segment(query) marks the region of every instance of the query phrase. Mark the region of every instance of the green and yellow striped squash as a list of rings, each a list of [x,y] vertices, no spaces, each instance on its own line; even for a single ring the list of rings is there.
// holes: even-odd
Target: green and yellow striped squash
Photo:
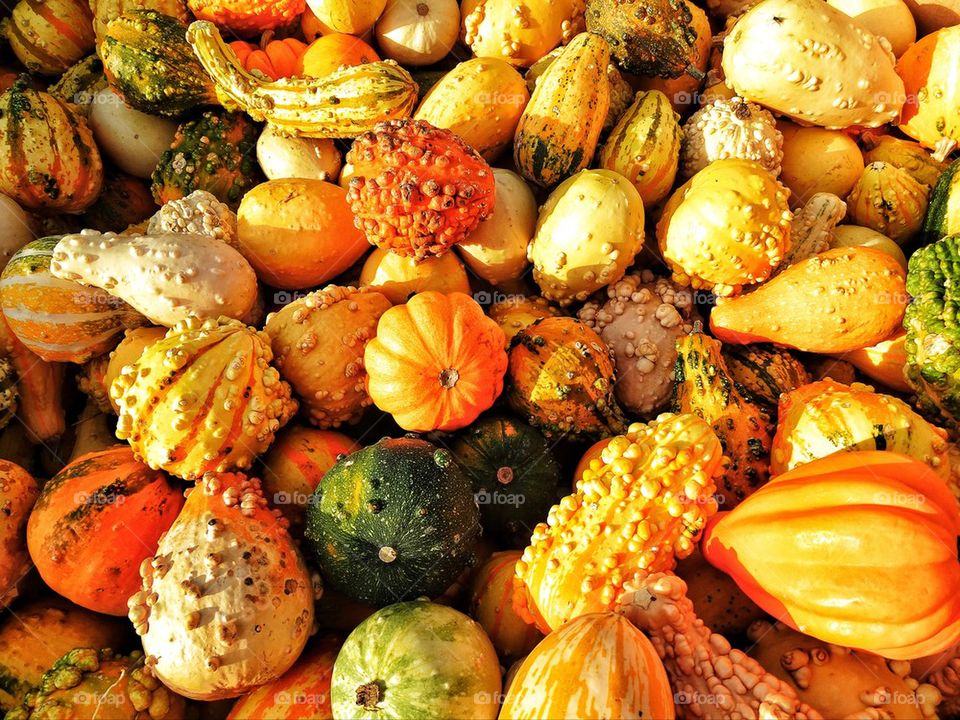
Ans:
[[[501,686],[500,666],[494,648],[480,626],[468,617],[449,607],[421,600],[391,605],[379,611],[360,624],[348,637],[334,664],[332,684],[333,715],[340,720],[408,720],[412,718],[456,718],[460,720],[494,720],[498,715]]]
[[[84,286],[74,281],[55,278],[50,269],[54,249],[60,238],[50,237],[33,241],[18,251],[8,263],[0,276],[0,308],[12,331],[27,348],[46,361],[82,363],[112,349],[125,328],[145,324],[145,319],[123,301],[98,288]]]
[[[190,25],[187,37],[201,63],[216,85],[216,95],[227,109],[242,109],[255,120],[267,122],[286,133],[315,138],[335,138],[354,137],[372,129],[381,121],[410,117],[416,104],[420,88],[407,71],[393,61],[379,61],[341,69],[324,78],[287,78],[271,81],[255,76],[243,69],[215,26],[208,21],[196,21]]]
[[[3,31],[15,56],[32,72],[48,75],[59,75],[94,49],[93,15],[87,0],[21,0],[14,6],[9,20],[4,23]]]
[[[545,187],[553,186],[588,166],[592,161],[610,105],[610,83],[606,70],[610,60],[609,44],[602,37],[591,33],[581,33],[574,38],[538,80],[518,125],[514,138],[514,159],[518,171],[530,181]]]
[[[624,176],[637,188],[646,208],[666,198],[673,186],[678,168],[680,147],[683,134],[678,117],[666,95],[657,89],[638,93],[632,104],[617,123],[600,152],[599,166],[619,173]]]

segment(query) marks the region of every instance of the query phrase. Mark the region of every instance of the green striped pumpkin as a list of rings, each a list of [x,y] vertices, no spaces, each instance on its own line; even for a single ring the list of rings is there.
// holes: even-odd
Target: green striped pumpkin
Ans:
[[[956,160],[950,164],[940,176],[931,193],[922,229],[922,239],[924,245],[935,242],[949,235],[960,233],[960,171],[960,160]]]
[[[460,720],[496,719],[498,713],[501,682],[499,663],[493,645],[477,623],[457,610],[427,601],[420,600],[391,605],[370,616],[349,635],[334,664],[331,690],[333,715],[340,720],[366,719],[392,720],[456,718]]]
[[[87,0],[21,0],[14,7],[9,21],[4,24],[3,30],[16,57],[32,72],[48,75],[60,75],[94,49],[95,40],[93,25],[93,15]]]
[[[74,281],[54,277],[50,268],[54,250],[59,237],[47,237],[28,243],[15,254],[0,275],[0,308],[11,330],[26,347],[44,360],[81,363],[113,348],[126,327],[144,324],[144,319],[124,302],[97,288],[86,287]]]

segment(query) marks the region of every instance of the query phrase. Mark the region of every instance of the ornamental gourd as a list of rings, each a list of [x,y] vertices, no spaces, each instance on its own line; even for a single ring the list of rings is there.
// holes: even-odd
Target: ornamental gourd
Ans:
[[[906,171],[887,163],[878,161],[868,164],[847,198],[848,212],[851,219],[855,224],[871,228],[901,244],[905,242],[921,229],[927,209],[928,188],[916,180]]]
[[[48,75],[58,76],[93,50],[95,38],[90,4],[85,0],[46,0],[41,3],[20,0],[14,6],[1,31],[6,37],[14,54],[30,71]]]
[[[243,110],[256,121],[266,121],[286,132],[316,138],[353,137],[371,129],[380,121],[409,116],[416,103],[418,88],[408,72],[392,61],[375,62],[343,69],[323,78],[284,78],[274,81],[257,77],[242,68],[238,60],[213,24],[204,20],[192,23],[187,33],[187,39],[206,72],[215,84],[217,97],[227,106]]]
[[[197,479],[207,472],[250,467],[254,457],[264,452],[273,440],[275,432],[295,414],[298,404],[290,398],[290,387],[270,364],[273,358],[268,335],[229,318],[202,321],[193,316],[171,328],[163,339],[148,346],[134,363],[124,368],[111,387],[111,396],[119,406],[117,437],[128,441],[136,454],[152,467],[161,468],[186,479]]]
[[[418,293],[433,291],[443,294],[457,293],[470,294],[469,278],[463,264],[455,253],[427,257],[420,261],[411,256],[404,256],[382,248],[376,248],[367,257],[360,271],[359,284],[363,287],[370,287],[384,295],[393,305],[401,305]]]
[[[544,638],[543,634],[532,625],[524,621],[513,608],[513,580],[515,576],[515,567],[521,556],[519,549],[493,553],[487,562],[476,570],[473,577],[470,594],[469,615],[479,623],[503,661],[507,662],[524,657]]]
[[[0,97],[0,191],[14,199],[25,209],[55,212],[79,213],[91,206],[102,189],[103,167],[101,157],[85,119],[71,106],[50,94],[28,88],[25,79],[20,79]]]
[[[782,394],[790,392],[811,382],[809,374],[800,361],[788,351],[771,346],[755,344],[741,345],[728,344],[722,347],[722,356],[732,379],[748,393],[750,398],[763,406],[771,417],[776,415],[777,407]]]
[[[185,24],[189,21],[190,15],[185,0],[91,0],[90,5],[94,14],[93,25],[98,45],[103,41],[109,22],[132,11],[150,9],[172,17]]]
[[[401,0],[388,0],[383,12],[377,20],[375,31],[377,43],[385,55],[407,66],[425,66],[434,64],[448,55],[457,42],[460,28],[460,6],[458,0],[422,0],[412,3]]]
[[[229,32],[244,36],[254,35],[289,25],[302,15],[306,8],[306,0],[260,0],[254,3],[247,0],[188,0],[189,8],[198,20],[210,21]]]
[[[0,608],[5,608],[18,596],[18,586],[30,570],[31,562],[25,541],[27,521],[39,493],[39,488],[35,479],[25,470],[17,464],[4,460],[0,460],[0,512],[4,517],[4,522],[0,529],[0,546],[3,550],[3,554],[0,558]]]
[[[864,134],[861,140],[864,147],[863,157],[866,163],[885,162],[906,171],[916,180],[929,188],[933,188],[941,175],[947,167],[946,163],[934,159],[929,152],[918,143],[888,135]]]
[[[779,419],[770,460],[770,470],[776,476],[806,463],[839,452],[882,450],[903,454],[924,462],[946,479],[950,471],[946,431],[929,423],[898,398],[874,392],[870,386],[857,383],[846,385],[827,379],[801,387],[780,397]]]
[[[579,616],[548,635],[521,663],[511,681],[499,716],[500,720],[537,720],[543,718],[625,718],[630,717],[675,720],[674,698],[666,672],[650,640],[623,615],[611,611]]]
[[[538,524],[518,566],[514,604],[519,614],[546,633],[577,616],[614,609],[627,584],[654,572],[672,569],[676,559],[688,556],[707,519],[716,512],[715,484],[725,462],[719,440],[709,424],[693,415],[662,415],[648,425],[633,423],[625,434],[611,439],[577,481],[576,490],[552,508],[545,523]]]
[[[517,126],[514,141],[514,162],[519,172],[530,181],[545,187],[553,186],[591,164],[610,105],[610,84],[606,71],[610,58],[609,44],[601,36],[590,33],[582,33],[573,39],[539,79]]]
[[[730,158],[713,161],[674,193],[664,208],[656,230],[660,249],[678,284],[711,291],[720,296],[738,294],[744,286],[764,282],[782,260],[790,245],[790,225],[792,217],[788,205],[789,192],[758,163],[751,160]]]
[[[843,13],[820,0],[763,0],[742,16],[724,39],[723,65],[726,81],[741,97],[799,121],[824,127],[841,129],[856,125],[874,127],[896,120],[905,101],[904,83],[894,70],[895,59],[887,41],[872,34]]]
[[[19,397],[17,403],[17,414],[32,442],[50,440],[63,434],[67,428],[62,395],[65,365],[61,363],[48,363],[30,351],[14,334],[0,313],[0,350],[9,360],[16,375]]]
[[[901,660],[939,653],[960,640],[960,570],[955,551],[960,519],[956,501],[941,477],[921,461],[889,452],[865,451],[837,454],[813,461],[775,478],[729,513],[723,514],[707,527],[702,546],[706,559],[732,576],[744,592],[767,612],[793,628],[824,641]]]
[[[298,63],[308,47],[305,43],[295,38],[285,38],[281,40],[269,40],[269,33],[265,33],[259,45],[243,41],[235,41],[230,43],[230,47],[236,55],[238,61],[246,71],[258,70],[272,80],[296,75]]]
[[[366,345],[363,360],[367,373],[367,390],[377,407],[391,414],[402,429],[419,432],[456,430],[467,426],[492,405],[501,392],[508,358],[502,346],[501,333],[495,322],[485,316],[480,306],[470,297],[462,293],[444,294],[428,291],[413,296],[405,304],[387,310],[379,319],[376,336]]]
[[[508,349],[512,340],[522,329],[545,317],[550,317],[562,315],[558,309],[549,304],[547,300],[539,296],[509,295],[502,300],[491,305],[488,310],[488,314],[500,327],[504,335],[506,345]]]
[[[181,512],[161,540],[154,556],[140,565],[141,589],[128,599],[129,615],[157,678],[178,694],[198,700],[214,700],[235,697],[279,677],[296,662],[313,628],[314,602],[318,591],[279,510],[270,509],[257,480],[235,473],[206,473],[191,490]]]

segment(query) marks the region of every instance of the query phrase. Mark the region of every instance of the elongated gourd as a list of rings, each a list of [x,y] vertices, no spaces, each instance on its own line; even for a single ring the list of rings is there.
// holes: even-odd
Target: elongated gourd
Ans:
[[[324,78],[285,78],[270,82],[243,69],[215,26],[211,22],[197,21],[190,25],[187,38],[204,68],[214,80],[218,97],[225,107],[242,109],[255,120],[268,122],[283,133],[318,138],[354,137],[372,129],[380,121],[409,117],[415,106],[419,87],[406,70],[393,61],[380,61],[341,69]]]

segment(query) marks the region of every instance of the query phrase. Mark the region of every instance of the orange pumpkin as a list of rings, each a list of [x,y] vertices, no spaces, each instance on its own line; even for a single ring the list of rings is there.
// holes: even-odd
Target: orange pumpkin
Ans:
[[[331,33],[317,38],[312,42],[299,59],[297,70],[298,75],[313,77],[325,77],[345,66],[354,66],[377,61],[380,59],[375,50],[358,37],[342,33]]]
[[[547,636],[522,662],[512,680],[499,716],[500,720],[537,720],[541,718],[655,718],[659,720],[673,720],[675,713],[674,699],[665,669],[650,640],[624,616],[613,612],[584,615],[572,620]]]
[[[307,44],[295,38],[288,38],[281,40],[269,40],[266,34],[259,45],[243,41],[233,41],[230,45],[242,67],[249,71],[257,70],[272,80],[288,77],[296,75],[301,57],[307,49]]]
[[[364,355],[368,393],[377,407],[391,414],[401,427],[409,431],[455,430],[469,425],[482,412],[490,407],[502,390],[508,360],[503,345],[503,335],[497,324],[485,316],[479,305],[467,295],[457,292],[446,295],[432,291],[416,294],[404,305],[391,308],[379,320],[376,337],[367,344]]]
[[[211,21],[219,27],[243,37],[247,37],[290,24],[306,10],[306,0],[188,0],[188,6],[198,20]]]
[[[118,446],[84,455],[68,465],[44,485],[28,521],[27,538],[30,555],[44,581],[55,591],[78,605],[97,612],[120,616],[128,614],[127,599],[140,588],[140,564],[156,552],[160,536],[169,529],[184,503],[183,495],[162,472],[153,470],[136,460],[129,445]]]
[[[702,547],[707,561],[731,575],[743,591],[768,614],[799,631],[834,644],[868,651],[893,659],[909,659],[941,652],[960,640],[960,568],[955,551],[960,528],[960,511],[945,482],[928,466],[911,458],[891,453],[872,451],[836,454],[805,464],[772,480],[728,513],[722,513],[707,526]]]
[[[524,656],[532,650],[544,636],[537,628],[523,620],[513,608],[514,577],[516,564],[523,554],[518,550],[510,550],[496,553],[476,572],[472,581],[469,614],[479,623],[490,639],[501,659],[508,662]]]
[[[333,720],[330,696],[330,686],[334,662],[342,642],[337,638],[325,637],[313,641],[300,657],[294,666],[276,680],[261,686],[239,699],[234,705],[227,716],[227,720],[260,720],[265,717],[274,720]]]

